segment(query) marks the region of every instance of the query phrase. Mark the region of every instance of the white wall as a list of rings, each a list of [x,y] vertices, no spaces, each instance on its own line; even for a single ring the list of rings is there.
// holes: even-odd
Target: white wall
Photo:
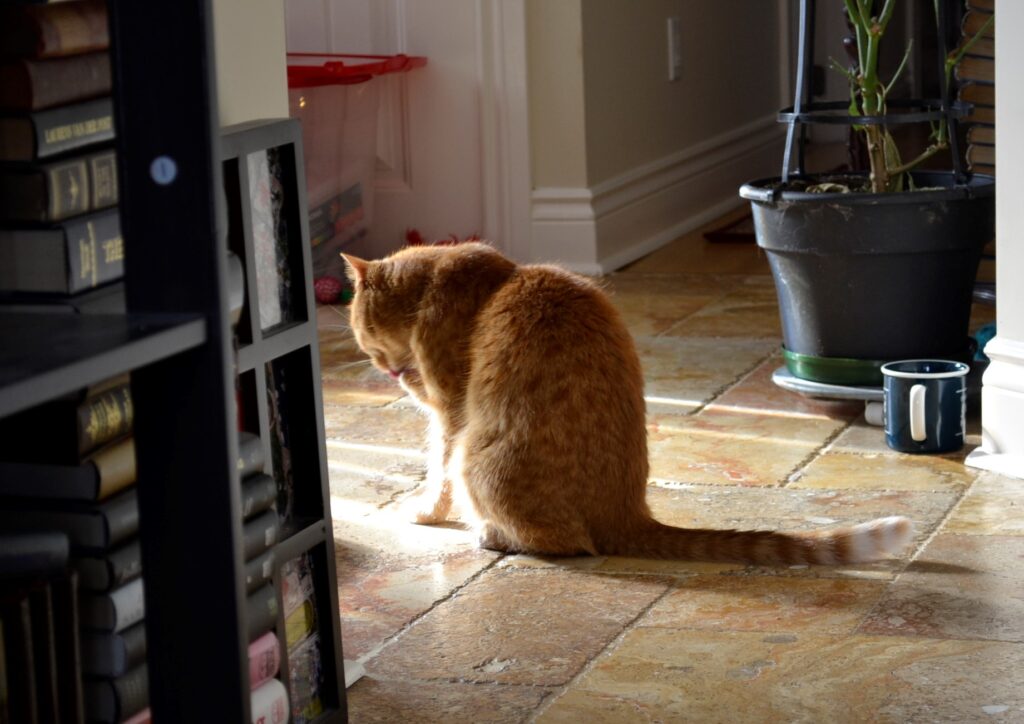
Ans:
[[[279,118],[288,116],[285,51],[285,33],[283,0],[213,0],[213,14],[220,125],[228,125],[263,118]]]
[[[609,272],[738,205],[737,188],[743,181],[776,173],[781,162],[781,130],[774,115],[787,102],[780,90],[788,85],[788,46],[783,40],[787,4],[782,0],[732,0],[722,3],[698,3],[682,0],[527,0],[532,176],[532,257],[556,261],[587,273]],[[682,19],[682,77],[668,81],[667,18]],[[579,77],[582,81],[582,113],[579,108]]]
[[[1016,41],[1024,34],[1024,3],[1013,0],[998,0],[996,8],[996,82],[999,98],[996,114],[996,126],[1000,129],[996,151],[998,168],[996,229],[997,233],[997,335],[985,348],[992,361],[984,376],[982,416],[984,446],[969,457],[970,464],[1024,478],[1024,283],[1024,206],[1019,202],[1024,195],[1024,138],[1018,131],[1024,128],[1024,86],[1019,81],[1024,68],[1024,46]]]

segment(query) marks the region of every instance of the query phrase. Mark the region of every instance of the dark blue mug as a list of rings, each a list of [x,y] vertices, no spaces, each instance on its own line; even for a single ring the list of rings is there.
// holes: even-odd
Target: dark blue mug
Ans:
[[[966,364],[955,361],[922,359],[890,362],[880,367],[884,377],[884,417],[886,440],[889,447],[900,452],[915,453],[935,453],[959,450],[964,445],[967,389],[966,378],[970,367]]]

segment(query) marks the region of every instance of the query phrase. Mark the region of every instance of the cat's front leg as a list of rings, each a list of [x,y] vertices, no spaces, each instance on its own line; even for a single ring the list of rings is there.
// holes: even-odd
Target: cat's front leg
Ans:
[[[431,410],[428,431],[428,463],[426,479],[423,490],[416,493],[403,503],[403,512],[415,523],[428,525],[444,522],[450,513],[453,501],[453,492],[451,480],[446,473],[452,449],[452,441],[440,415]]]

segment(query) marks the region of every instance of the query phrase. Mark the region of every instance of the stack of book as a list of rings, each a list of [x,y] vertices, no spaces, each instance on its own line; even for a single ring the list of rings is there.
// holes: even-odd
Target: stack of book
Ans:
[[[0,534],[0,722],[84,722],[84,715],[79,657],[77,594],[77,576],[68,568],[69,542],[67,535],[53,531]]]
[[[80,656],[75,661],[82,684],[85,717],[90,721],[118,722],[138,716],[145,718],[148,701],[148,681],[145,660],[144,604],[141,553],[138,538],[139,519],[135,488],[136,470],[132,429],[133,409],[128,376],[121,376],[73,395],[37,407],[0,421],[0,491],[0,529],[27,533],[51,530],[64,534],[70,543],[70,562],[79,590],[76,616],[80,632]]]
[[[994,21],[986,26],[993,16],[995,0],[966,0],[966,9],[962,23],[962,44],[968,43],[982,30],[980,37],[974,42],[955,68],[959,100],[973,104],[973,110],[964,120],[967,130],[966,162],[973,172],[995,175],[995,32]]]
[[[122,278],[124,253],[117,207],[118,187],[115,152],[111,146],[114,134],[106,0],[74,0],[56,3],[0,5],[0,295],[24,302],[26,296],[44,302],[59,298],[73,307],[87,300],[81,296]]]
[[[262,440],[256,434],[240,431],[239,436],[239,457],[237,465],[241,482],[241,506],[243,517],[243,549],[245,565],[250,672],[252,719],[265,724],[281,724],[288,721],[288,694],[283,684],[276,678],[280,669],[281,652],[275,628],[280,608],[272,579],[275,566],[275,545],[281,530],[276,509],[277,485],[273,477],[264,473],[264,457]]]
[[[322,661],[313,570],[315,563],[314,556],[308,552],[283,564],[280,572],[285,622],[289,669],[289,689],[291,693],[292,720],[294,724],[303,724],[314,721],[323,710],[322,691],[325,683]]]

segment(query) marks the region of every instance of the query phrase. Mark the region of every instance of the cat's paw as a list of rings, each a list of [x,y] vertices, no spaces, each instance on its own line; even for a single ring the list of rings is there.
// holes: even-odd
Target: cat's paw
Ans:
[[[441,501],[422,494],[416,494],[404,500],[399,507],[399,514],[405,519],[413,523],[423,525],[436,525],[446,521],[448,510]]]
[[[506,553],[511,553],[515,552],[505,536],[494,526],[489,523],[484,523],[479,529],[477,543],[479,548],[489,550]]]

